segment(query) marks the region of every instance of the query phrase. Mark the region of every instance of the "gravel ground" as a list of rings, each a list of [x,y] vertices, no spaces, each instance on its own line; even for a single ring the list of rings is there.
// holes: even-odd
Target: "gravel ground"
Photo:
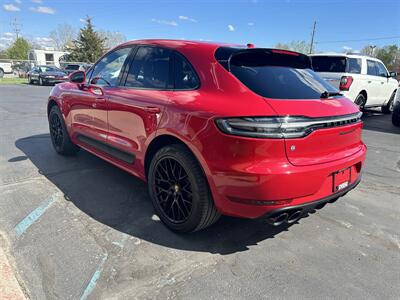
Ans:
[[[274,228],[259,220],[246,220],[224,217],[214,226],[204,231],[189,235],[177,235],[167,230],[154,215],[145,183],[84,151],[73,157],[63,157],[56,155],[51,146],[46,119],[46,99],[51,88],[25,85],[1,85],[0,90],[0,230],[8,242],[7,250],[15,262],[17,276],[32,299],[224,299],[299,298],[320,299],[325,298],[348,299],[400,299],[400,130],[391,125],[390,118],[375,111],[364,115],[364,139],[369,149],[362,184],[343,198],[293,225]]]

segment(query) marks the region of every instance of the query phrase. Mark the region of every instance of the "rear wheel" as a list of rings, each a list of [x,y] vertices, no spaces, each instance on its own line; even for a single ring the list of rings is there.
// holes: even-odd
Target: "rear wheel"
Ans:
[[[4,76],[4,70],[0,68],[0,78],[3,78]]]
[[[74,155],[79,151],[79,147],[72,143],[68,134],[64,120],[59,107],[56,105],[51,108],[49,116],[49,127],[51,139],[53,146],[57,153],[64,155]]]
[[[389,114],[393,112],[393,108],[395,95],[396,92],[393,92],[387,104],[383,106],[382,107],[381,109],[384,114]]]
[[[215,206],[204,174],[197,160],[185,146],[177,144],[164,147],[157,152],[151,162],[149,169],[148,180],[149,192],[155,209],[162,222],[169,228],[178,232],[191,232],[200,230],[216,222],[220,216]]]
[[[361,112],[364,108],[366,103],[366,99],[364,95],[360,93],[357,97],[355,101],[354,102],[359,108]]]
[[[28,82],[29,84],[33,84],[33,81],[31,77],[29,75],[28,78]]]

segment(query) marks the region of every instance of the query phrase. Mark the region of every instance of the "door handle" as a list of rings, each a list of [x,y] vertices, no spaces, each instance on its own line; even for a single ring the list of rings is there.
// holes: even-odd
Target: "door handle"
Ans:
[[[371,81],[368,81],[368,83],[371,83]]]
[[[150,107],[144,107],[143,109],[145,112],[152,113],[156,114],[161,112],[160,108],[156,107],[152,107],[148,106]]]
[[[384,82],[381,82],[381,84],[384,84]]]
[[[103,97],[96,97],[95,100],[97,103],[102,103],[106,101],[107,100]]]

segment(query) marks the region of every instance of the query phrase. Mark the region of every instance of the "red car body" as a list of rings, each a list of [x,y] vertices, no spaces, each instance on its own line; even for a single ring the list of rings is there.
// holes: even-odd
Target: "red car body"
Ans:
[[[349,100],[343,97],[328,97],[324,99],[273,99],[260,96],[248,88],[217,61],[215,54],[221,44],[168,40],[144,40],[127,43],[123,46],[150,45],[174,50],[186,57],[198,74],[200,86],[193,90],[182,91],[168,90],[152,90],[102,86],[102,96],[88,89],[81,89],[76,83],[68,82],[56,85],[49,96],[49,109],[57,104],[62,112],[71,140],[76,144],[145,181],[150,158],[161,145],[178,140],[189,148],[200,164],[206,177],[217,210],[224,215],[249,218],[268,216],[284,210],[332,201],[356,186],[360,179],[367,148],[361,140],[362,121],[314,130],[309,135],[299,138],[267,139],[232,135],[221,131],[215,121],[221,118],[273,116],[303,116],[311,118],[335,117],[359,113],[358,108]],[[133,155],[135,162],[122,161],[78,139],[80,133]],[[339,180],[341,170],[346,170],[348,183],[343,190],[335,190],[334,180]]]

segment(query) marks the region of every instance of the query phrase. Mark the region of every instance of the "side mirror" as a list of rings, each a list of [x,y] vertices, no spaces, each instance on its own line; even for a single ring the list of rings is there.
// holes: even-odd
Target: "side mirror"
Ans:
[[[85,82],[86,82],[86,73],[82,71],[78,71],[71,73],[69,77],[69,81],[73,83],[81,84]]]
[[[389,77],[396,78],[398,74],[396,73],[398,72],[390,72],[389,75]]]

